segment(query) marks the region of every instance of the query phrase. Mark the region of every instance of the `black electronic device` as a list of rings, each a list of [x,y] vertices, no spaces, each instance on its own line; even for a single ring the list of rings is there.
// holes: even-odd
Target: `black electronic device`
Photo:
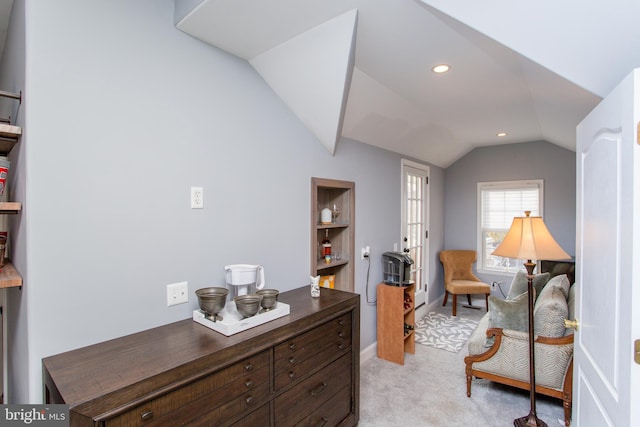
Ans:
[[[408,254],[400,252],[385,252],[382,254],[383,266],[383,280],[386,284],[394,286],[409,286],[415,282],[411,279],[411,266],[415,263]]]

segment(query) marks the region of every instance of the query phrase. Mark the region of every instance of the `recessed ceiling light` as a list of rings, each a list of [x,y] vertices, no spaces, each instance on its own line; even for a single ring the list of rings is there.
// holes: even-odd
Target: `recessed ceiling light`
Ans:
[[[499,137],[503,137],[509,135],[505,132],[501,132],[496,135]]]
[[[434,66],[432,69],[433,72],[438,73],[444,73],[450,70],[450,66],[446,64],[441,64]]]

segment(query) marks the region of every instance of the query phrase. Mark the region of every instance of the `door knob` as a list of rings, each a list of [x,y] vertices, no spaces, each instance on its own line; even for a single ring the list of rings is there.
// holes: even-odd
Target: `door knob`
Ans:
[[[579,322],[577,319],[575,320],[564,319],[564,322],[565,328],[572,328],[576,330],[578,330]]]

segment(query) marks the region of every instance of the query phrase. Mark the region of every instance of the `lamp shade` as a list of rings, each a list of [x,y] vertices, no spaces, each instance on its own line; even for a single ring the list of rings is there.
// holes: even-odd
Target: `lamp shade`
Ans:
[[[512,224],[501,244],[491,253],[493,255],[511,258],[530,260],[553,260],[572,259],[557,243],[548,230],[541,217],[530,217],[528,212],[526,212],[527,217],[514,217]]]

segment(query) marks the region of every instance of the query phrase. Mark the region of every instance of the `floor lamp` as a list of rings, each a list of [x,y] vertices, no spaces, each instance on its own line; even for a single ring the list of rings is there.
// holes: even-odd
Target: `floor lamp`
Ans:
[[[514,427],[547,427],[547,424],[538,418],[536,413],[535,390],[534,332],[533,297],[533,272],[536,265],[532,260],[562,260],[571,258],[557,243],[551,235],[541,217],[530,217],[530,211],[525,211],[525,217],[515,217],[510,228],[501,244],[493,251],[491,255],[527,260],[524,264],[527,271],[528,293],[528,321],[530,388],[530,412],[527,416],[514,420]]]

